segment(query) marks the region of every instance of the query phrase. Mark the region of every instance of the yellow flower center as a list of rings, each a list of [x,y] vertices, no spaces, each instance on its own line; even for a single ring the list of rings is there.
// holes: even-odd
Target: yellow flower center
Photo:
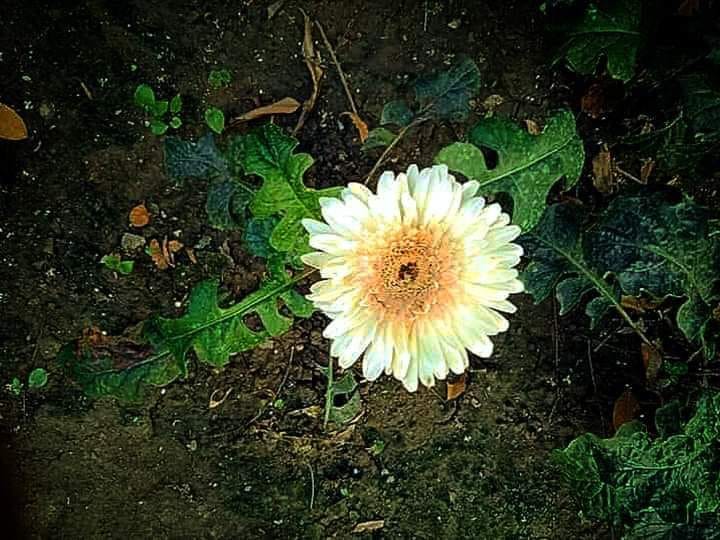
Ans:
[[[421,315],[430,313],[434,308],[442,308],[454,298],[460,263],[454,243],[440,227],[416,228],[403,227],[395,232],[372,239],[356,253],[356,275],[365,292],[365,303],[371,308],[376,310],[379,318],[409,323]]]

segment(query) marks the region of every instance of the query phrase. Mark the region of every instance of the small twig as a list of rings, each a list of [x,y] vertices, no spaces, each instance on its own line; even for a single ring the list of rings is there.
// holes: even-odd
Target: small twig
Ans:
[[[304,125],[307,116],[314,108],[319,95],[320,85],[324,72],[321,66],[321,59],[319,54],[314,49],[312,34],[312,23],[308,15],[301,8],[300,10],[304,17],[303,53],[306,65],[310,74],[313,85],[311,95],[303,103],[300,116],[292,132],[294,137]]]
[[[642,185],[646,184],[641,180],[628,172],[615,165],[614,169],[620,174],[625,177],[634,181]]]
[[[559,374],[559,359],[560,355],[559,346],[559,335],[556,300],[554,296],[552,296],[553,324],[553,338],[554,360],[554,374],[556,393],[551,410],[548,416],[547,422],[549,426],[551,423],[561,397]]]
[[[428,11],[429,13],[428,6],[428,0],[424,0],[424,15],[423,28],[423,32],[427,32],[428,22]]]
[[[592,347],[591,340],[588,339],[586,342],[587,344],[587,357],[591,379],[594,391],[594,395],[597,395],[597,387],[594,369],[594,364],[592,358]]]
[[[322,38],[325,46],[326,47],[337,70],[343,87],[347,96],[352,112],[358,117],[360,117],[348,84],[340,63],[330,42],[326,35],[322,26],[316,19],[315,24],[320,32]]]
[[[315,491],[315,481],[313,468],[311,464],[306,462],[306,464],[310,472],[311,486],[311,496],[310,500],[309,509],[312,510],[314,505]]]
[[[427,118],[417,118],[409,124],[401,129],[395,138],[386,148],[380,156],[366,178],[364,183],[367,185],[370,180],[375,174],[390,153],[400,141],[408,130],[427,120]]]

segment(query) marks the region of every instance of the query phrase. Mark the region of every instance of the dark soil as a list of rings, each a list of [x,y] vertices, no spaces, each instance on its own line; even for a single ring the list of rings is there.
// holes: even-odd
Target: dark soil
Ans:
[[[476,114],[490,94],[502,96],[500,111],[541,123],[548,110],[567,104],[548,67],[536,2],[504,1],[286,2],[270,22],[266,2],[69,0],[52,2],[5,0],[0,43],[1,100],[20,111],[32,132],[28,141],[0,145],[0,381],[7,382],[40,366],[49,370],[49,383],[43,390],[0,394],[2,429],[2,519],[5,538],[346,538],[359,522],[386,520],[374,538],[574,539],[607,537],[603,527],[582,521],[549,462],[548,453],[584,431],[607,433],[612,400],[618,396],[593,378],[600,370],[619,372],[638,369],[636,344],[599,332],[591,333],[583,320],[557,319],[552,303],[535,306],[523,295],[509,332],[497,339],[497,353],[490,361],[473,360],[467,393],[456,402],[446,402],[444,385],[410,395],[392,378],[362,385],[363,414],[353,426],[323,432],[321,414],[326,384],[316,366],[327,363],[327,344],[319,335],[326,322],[319,314],[263,347],[240,355],[221,373],[198,364],[187,379],[150,393],[144,405],[129,407],[111,400],[88,401],[54,360],[59,348],[93,326],[114,335],[156,313],[180,314],[190,288],[204,277],[221,277],[226,288],[239,297],[255,288],[263,265],[244,254],[239,233],[218,232],[206,225],[204,182],[173,184],[164,171],[161,141],[150,134],[131,99],[136,86],[145,81],[167,98],[179,91],[185,99],[183,137],[203,132],[202,112],[208,102],[224,109],[229,117],[289,95],[303,101],[311,87],[301,50],[303,19],[299,7],[322,23],[341,60],[362,115],[374,126],[385,101],[400,96],[416,74],[439,68],[463,54],[477,61],[484,78]],[[302,148],[316,159],[308,185],[338,185],[363,179],[378,156],[361,154],[356,133],[343,112],[349,108],[335,68],[328,62],[319,101],[299,135]],[[138,251],[134,273],[120,277],[98,264],[102,255],[118,251],[131,208],[143,201],[154,212],[151,224],[139,233],[147,239],[176,238],[195,249],[196,263],[180,253],[175,268],[158,272],[149,257]],[[410,134],[387,168],[430,163],[436,149],[461,134],[440,124]],[[212,68],[227,68],[234,74],[230,87],[209,91],[206,77]],[[219,407],[208,408],[211,394],[231,392]],[[382,453],[369,450],[378,439],[385,443]],[[282,409],[267,405],[275,398],[284,400]],[[277,121],[292,127],[295,117]]]

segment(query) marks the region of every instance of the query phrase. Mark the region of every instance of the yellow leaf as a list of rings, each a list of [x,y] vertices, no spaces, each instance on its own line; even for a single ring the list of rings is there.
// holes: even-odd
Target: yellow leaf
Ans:
[[[287,97],[268,105],[259,107],[247,112],[233,120],[233,124],[249,121],[258,118],[271,115],[280,114],[292,114],[300,107],[300,103],[292,97]]]

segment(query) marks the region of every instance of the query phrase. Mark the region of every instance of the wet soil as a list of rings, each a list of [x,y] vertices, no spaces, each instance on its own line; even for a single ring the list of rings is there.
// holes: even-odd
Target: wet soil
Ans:
[[[204,277],[218,277],[238,298],[255,288],[263,265],[244,253],[238,232],[219,232],[206,225],[204,182],[172,183],[164,172],[161,140],[150,134],[131,98],[138,83],[151,83],[162,96],[184,95],[182,136],[193,137],[203,132],[202,111],[209,102],[233,115],[290,95],[302,101],[311,90],[301,51],[303,10],[322,23],[341,60],[360,112],[373,125],[386,101],[403,95],[413,77],[465,55],[476,61],[483,75],[481,95],[473,106],[479,115],[488,95],[503,96],[499,111],[541,122],[548,111],[566,103],[547,65],[536,2],[504,1],[288,2],[268,21],[268,2],[148,1],[113,2],[100,0],[47,2],[5,1],[0,45],[1,99],[19,110],[31,130],[30,140],[0,146],[0,382],[26,376],[33,367],[46,367],[50,381],[44,389],[0,396],[2,520],[6,538],[349,538],[358,523],[384,519],[384,527],[363,535],[377,538],[572,539],[607,537],[603,527],[582,521],[548,460],[549,452],[583,431],[605,432],[613,395],[594,378],[597,370],[637,370],[637,355],[621,338],[589,333],[583,320],[557,319],[552,302],[536,306],[523,296],[509,332],[497,339],[497,353],[490,361],[473,360],[465,396],[447,403],[444,385],[410,395],[391,379],[362,385],[363,415],[352,425],[324,432],[320,415],[326,384],[316,366],[327,363],[327,344],[319,335],[326,321],[319,314],[259,349],[238,355],[223,372],[195,365],[187,379],[151,393],[144,404],[131,407],[111,400],[89,401],[64,374],[54,358],[59,348],[91,325],[114,335],[154,313],[179,314],[192,286]],[[301,147],[316,159],[308,185],[338,185],[363,179],[378,156],[362,154],[355,130],[342,113],[349,108],[335,69],[328,63],[319,101],[299,135]],[[135,253],[135,272],[120,277],[98,264],[102,255],[118,251],[122,235],[128,231],[150,238],[176,238],[195,249],[196,263],[182,253],[175,268],[160,272],[143,252]],[[461,134],[462,126],[439,125],[417,131],[400,146],[388,165],[429,164],[437,148]],[[138,232],[128,227],[128,210],[142,201],[153,210],[152,224]],[[208,71],[225,67],[234,74],[229,88],[208,90]],[[220,406],[208,407],[214,391],[229,395]],[[296,117],[277,121],[291,127]]]

